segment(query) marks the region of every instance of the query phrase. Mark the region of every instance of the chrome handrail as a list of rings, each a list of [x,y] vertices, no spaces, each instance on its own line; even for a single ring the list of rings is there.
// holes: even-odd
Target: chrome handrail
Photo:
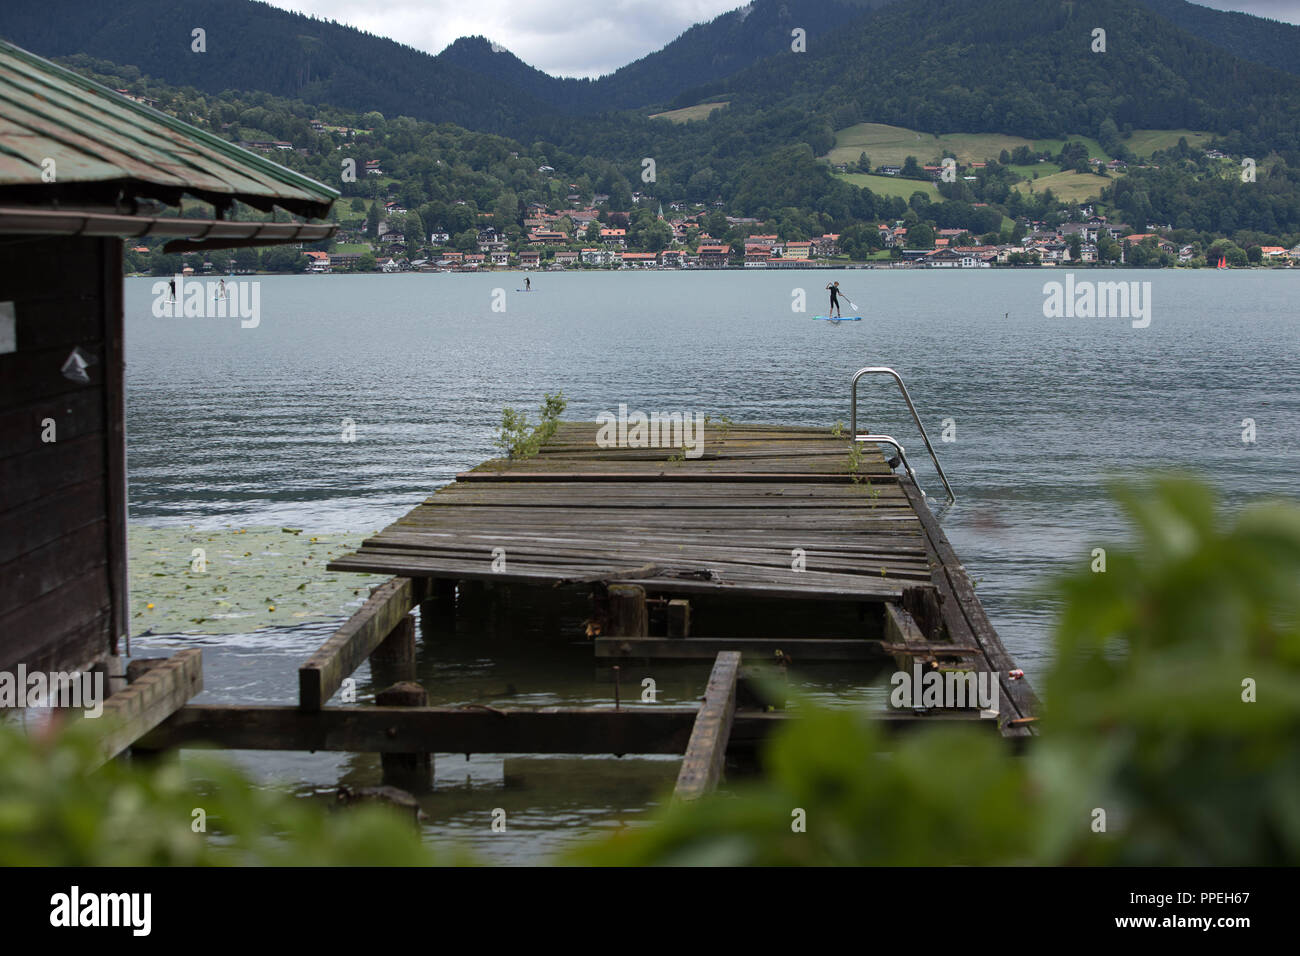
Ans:
[[[916,482],[916,475],[907,459],[902,445],[890,436],[884,435],[865,434],[857,437],[856,441],[865,443],[872,442],[891,445],[897,451],[899,460],[911,478]],[[923,497],[926,492],[922,491]]]
[[[869,441],[886,442],[892,445],[898,450],[900,458],[915,483],[916,475],[907,461],[901,445],[888,436],[866,435],[858,435],[856,426],[857,412],[857,389],[859,380],[866,374],[885,374],[891,376],[896,382],[918,428],[938,474],[945,488],[949,504],[955,503],[955,497],[945,473],[939,461],[919,416],[901,377],[894,369],[887,367],[864,367],[856,372],[852,380],[851,389],[851,411],[850,432],[855,441]]]

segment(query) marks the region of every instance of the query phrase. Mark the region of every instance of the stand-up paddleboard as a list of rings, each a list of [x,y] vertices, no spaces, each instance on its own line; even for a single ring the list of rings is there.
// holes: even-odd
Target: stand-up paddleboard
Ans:
[[[814,316],[813,319],[833,322],[850,321],[862,321],[862,316],[849,316],[845,317],[833,316]]]

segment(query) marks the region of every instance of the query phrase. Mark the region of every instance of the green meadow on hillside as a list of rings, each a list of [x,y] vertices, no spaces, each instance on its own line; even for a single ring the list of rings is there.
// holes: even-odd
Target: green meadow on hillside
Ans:
[[[1057,154],[1066,142],[1082,142],[1088,147],[1089,155],[1107,160],[1114,158],[1091,136],[1071,135],[1066,138],[1031,139],[996,133],[954,133],[938,135],[886,124],[862,123],[836,132],[836,145],[826,157],[831,163],[856,163],[865,151],[874,167],[884,164],[902,165],[910,154],[923,164],[940,157],[945,150],[950,150],[961,163],[996,160],[1004,149],[1011,152],[1021,145],[1036,151],[1048,150]],[[1180,137],[1186,137],[1190,146],[1201,146],[1211,138],[1210,134],[1184,129],[1169,130],[1136,130],[1124,142],[1135,155],[1145,158],[1155,151],[1175,146]]]
[[[1016,183],[1013,188],[1025,193],[1040,193],[1048,188],[1061,200],[1076,202],[1099,198],[1101,190],[1115,183],[1115,174],[1108,178],[1094,174],[1065,171],[1031,180]]]
[[[940,202],[942,198],[934,182],[871,174],[847,173],[838,175],[838,177],[858,187],[865,187],[878,195],[901,198],[907,200],[916,192],[922,192],[933,202]]]
[[[655,119],[666,119],[674,123],[685,123],[690,121],[706,119],[711,113],[728,105],[730,101],[719,101],[699,104],[693,106],[652,114],[648,118]]]

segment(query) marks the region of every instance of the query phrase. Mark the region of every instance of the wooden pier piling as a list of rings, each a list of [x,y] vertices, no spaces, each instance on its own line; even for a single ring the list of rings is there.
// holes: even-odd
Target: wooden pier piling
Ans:
[[[381,756],[383,783],[416,794],[430,791],[433,786],[433,755],[426,752],[383,752]],[[376,704],[380,707],[397,707],[422,708],[428,705],[428,692],[418,683],[407,680],[395,683],[376,694]]]

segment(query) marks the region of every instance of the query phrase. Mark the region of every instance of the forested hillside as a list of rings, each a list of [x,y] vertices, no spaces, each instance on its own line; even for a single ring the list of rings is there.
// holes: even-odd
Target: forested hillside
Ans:
[[[1187,32],[1209,42],[1242,59],[1295,74],[1300,74],[1300,26],[1264,18],[1263,14],[1255,15],[1217,10],[1184,0],[1139,0],[1142,4]]]
[[[1224,44],[1260,59],[1277,50],[1280,66],[1295,65],[1284,53],[1294,28],[1277,26],[1273,44],[1263,43],[1267,21],[1223,16],[1173,0],[1006,0],[885,3],[881,0],[838,0],[800,5],[763,0],[687,31],[667,47],[598,81],[550,78],[479,38],[460,41],[437,57],[333,23],[303,17],[247,0],[136,0],[109,5],[93,0],[65,0],[66,17],[53,18],[37,3],[9,3],[0,9],[0,34],[43,55],[88,54],[138,68],[163,80],[213,93],[228,89],[258,90],[307,102],[457,125],[634,162],[649,155],[705,161],[703,165],[805,142],[820,156],[829,149],[834,131],[860,122],[883,122],[930,132],[998,132],[1040,137],[1077,133],[1100,137],[1107,120],[1117,128],[1202,129],[1219,134],[1235,148],[1259,154],[1300,151],[1300,77],[1241,58],[1175,25],[1178,17],[1202,33],[1225,26]],[[612,110],[685,105],[710,96],[730,101],[712,130],[672,129]],[[207,53],[191,53],[191,29],[206,23]],[[792,52],[790,33],[796,27],[807,30],[807,52]],[[1093,52],[1096,28],[1105,29],[1106,51]]]
[[[1239,147],[1257,152],[1300,150],[1300,77],[1245,62],[1185,32],[1133,0],[1092,0],[1087,4],[1033,0],[998,0],[977,4],[956,0],[894,4],[811,47],[806,55],[769,59],[736,75],[718,88],[731,100],[731,111],[792,108],[822,118],[823,134],[860,122],[883,122],[930,132],[995,131],[1034,137],[1058,136],[1071,132],[1096,135],[1107,118],[1120,128],[1206,129],[1228,137]],[[1092,51],[1096,28],[1105,29],[1105,52]]]
[[[1113,180],[1102,170],[1093,193],[1134,222],[1178,223],[1203,232],[1295,232],[1300,223],[1300,77],[1252,64],[1187,33],[1137,0],[992,0],[976,5],[955,0],[880,5],[876,0],[827,6],[821,34],[809,29],[807,52],[793,52],[785,38],[803,8],[757,0],[746,17],[731,13],[693,29],[660,52],[599,81],[554,81],[479,40],[463,41],[436,58],[383,39],[243,0],[128,0],[112,9],[86,0],[68,0],[77,15],[53,24],[34,3],[0,9],[0,31],[43,52],[118,50],[127,62],[77,62],[121,87],[173,100],[177,114],[237,141],[276,139],[294,144],[283,160],[332,185],[339,182],[339,145],[355,144],[387,171],[384,179],[344,185],[345,196],[378,189],[412,209],[434,206],[431,223],[466,215],[435,206],[465,201],[481,212],[599,192],[611,196],[609,209],[630,210],[633,190],[664,203],[722,204],[730,215],[771,221],[787,232],[835,231],[913,211],[936,226],[994,233],[1003,216],[1041,220],[1063,212],[1050,190],[1017,186],[1032,172],[1001,156],[936,189],[918,166],[940,160],[919,133],[994,132],[1060,141],[1042,160],[1089,173],[1087,136],[1112,156],[1131,160],[1129,130],[1205,129],[1228,154],[1258,161],[1259,182],[1242,182],[1231,164],[1184,146]],[[722,70],[771,49],[779,38],[778,52],[676,99],[684,103],[707,88],[731,104],[694,123],[647,119],[646,109],[576,116],[584,98],[564,91],[602,89],[637,103],[636,89],[665,64],[700,61],[722,49],[737,53],[695,71]],[[821,158],[835,145],[835,131],[864,121],[889,123],[919,131],[913,172],[928,188],[882,195],[839,178]],[[191,24],[209,23],[205,54],[188,53]],[[346,137],[310,126],[320,124],[369,130]],[[483,61],[497,65],[496,79],[476,73]],[[1106,30],[1104,51],[1093,49],[1096,27]]]
[[[665,47],[596,80],[551,77],[524,64],[508,52],[499,52],[485,37],[462,38],[442,52],[439,58],[512,88],[572,115],[670,105],[685,91],[722,79],[767,57],[791,51],[793,29],[802,29],[811,43],[868,11],[895,0],[820,0],[814,3],[791,3],[786,0],[756,0],[748,6],[693,26]]]
[[[249,0],[129,0],[107,3],[97,0],[59,0],[60,17],[51,16],[49,5],[24,1],[0,3],[0,36],[43,56],[66,56],[84,53],[123,65],[132,65],[163,81],[216,94],[224,90],[254,90],[342,108],[456,123],[472,129],[518,135],[543,128],[551,108],[519,91],[507,91],[460,67],[398,43],[331,22],[313,19]],[[204,29],[205,53],[193,52],[192,30]]]

